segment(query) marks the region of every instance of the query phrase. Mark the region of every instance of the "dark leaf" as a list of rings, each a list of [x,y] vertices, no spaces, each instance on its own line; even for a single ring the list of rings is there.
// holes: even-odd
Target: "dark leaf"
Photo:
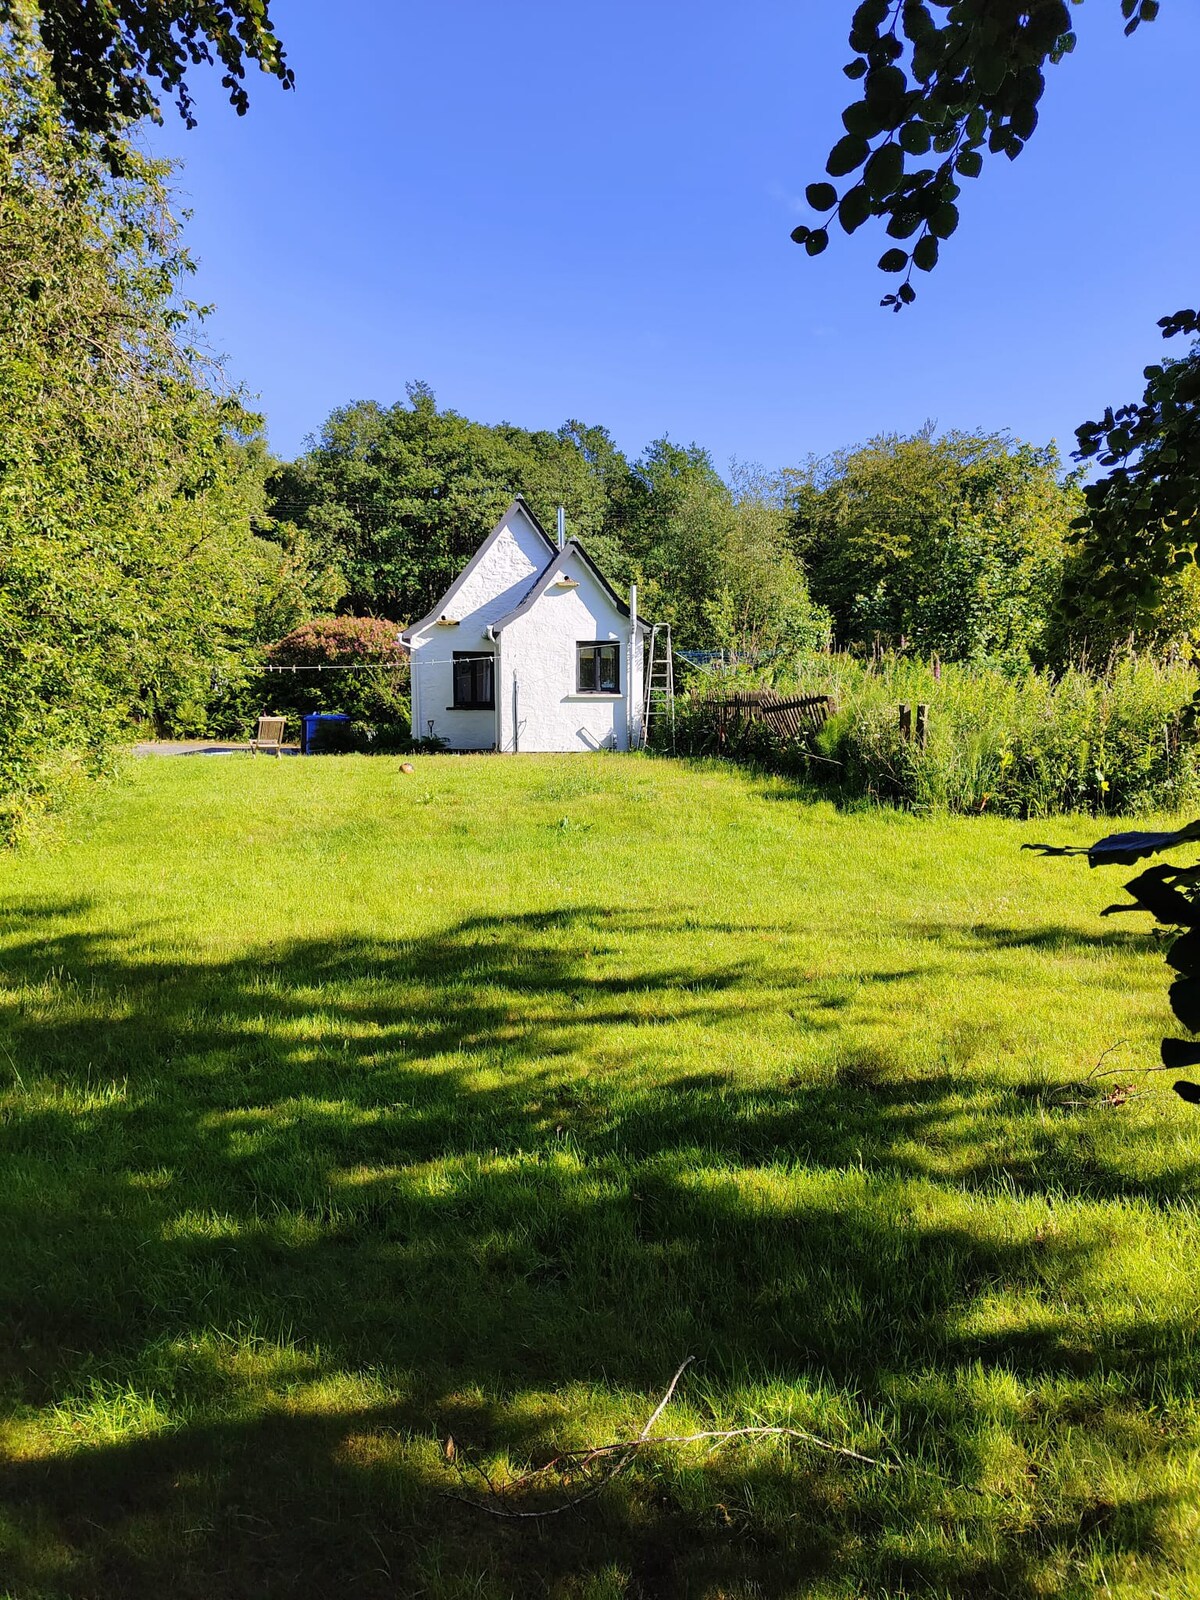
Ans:
[[[913,121],[905,124],[900,131],[899,138],[902,149],[908,153],[918,155],[926,153],[931,148],[932,136],[930,128],[923,122]]]
[[[890,125],[891,118],[887,112],[874,104],[869,104],[864,100],[860,100],[847,107],[842,115],[842,121],[848,133],[869,140],[881,133]]]
[[[947,201],[937,207],[929,219],[929,226],[932,233],[940,239],[945,239],[952,235],[957,227],[959,218],[958,209],[952,202]]]
[[[1195,926],[1200,920],[1200,905],[1189,899],[1168,881],[1175,873],[1168,865],[1148,869],[1124,886],[1137,903],[1140,909],[1150,912],[1164,926]],[[1128,907],[1116,907],[1109,910],[1128,910]]]
[[[1189,1041],[1173,1038],[1165,1038],[1161,1041],[1160,1052],[1161,1060],[1164,1067],[1175,1070],[1200,1065],[1200,1041]]]
[[[871,201],[863,185],[857,184],[844,194],[838,208],[838,219],[845,232],[851,233],[864,223],[871,213]]]
[[[907,82],[903,69],[890,64],[870,71],[865,80],[864,89],[867,100],[883,115],[888,115],[891,110],[899,107],[907,88]]]
[[[974,79],[979,91],[986,96],[994,95],[1000,88],[1009,72],[1009,61],[997,51],[986,54],[979,54],[973,65]]]
[[[1185,1080],[1179,1080],[1173,1085],[1174,1091],[1180,1098],[1191,1104],[1200,1104],[1200,1086]]]
[[[886,19],[889,11],[889,0],[863,0],[853,14],[851,26],[855,31],[862,30],[877,31]]]
[[[913,262],[918,269],[928,272],[937,264],[939,249],[938,239],[931,235],[926,235],[919,240],[913,250]]]
[[[806,252],[811,256],[817,255],[824,251],[828,244],[828,232],[824,229],[817,229],[810,233],[805,241]]]
[[[810,234],[811,230],[809,226],[804,224],[798,224],[791,232],[790,236],[793,242],[800,244],[805,243]]]
[[[915,43],[919,40],[926,39],[937,32],[935,23],[925,4],[918,0],[904,0],[902,11],[902,26],[907,37]]]
[[[885,252],[878,261],[878,266],[880,270],[891,273],[903,271],[908,262],[908,253],[896,247]]]
[[[865,139],[854,135],[846,135],[833,148],[827,161],[826,170],[833,177],[843,176],[852,172],[866,160],[869,154],[869,145]]]
[[[886,229],[888,236],[895,238],[907,238],[917,231],[924,219],[917,212],[895,211],[888,222]]]
[[[1200,1031],[1200,983],[1189,979],[1181,979],[1170,985],[1169,998],[1172,1010],[1180,1022],[1192,1032]]]
[[[1143,858],[1171,849],[1181,844],[1200,840],[1200,819],[1171,832],[1129,831],[1106,836],[1086,849],[1092,867],[1111,864],[1132,864]]]
[[[806,187],[805,196],[808,204],[816,211],[823,212],[832,209],[837,203],[837,194],[833,185],[823,181],[810,184]]]
[[[873,198],[882,198],[893,192],[900,182],[903,175],[903,152],[897,144],[891,143],[878,148],[867,162],[864,172],[866,187]]]

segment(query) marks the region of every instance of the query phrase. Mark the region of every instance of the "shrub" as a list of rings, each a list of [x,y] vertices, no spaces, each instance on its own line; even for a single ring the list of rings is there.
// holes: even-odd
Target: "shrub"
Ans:
[[[1126,656],[1096,676],[1073,667],[1058,677],[1029,670],[1014,674],[993,667],[945,666],[937,676],[928,665],[898,656],[868,664],[840,654],[802,660],[792,681],[775,685],[781,693],[829,694],[837,707],[821,731],[808,745],[779,738],[767,724],[740,724],[719,739],[714,715],[701,700],[686,702],[677,718],[676,748],[702,754],[721,753],[803,777],[814,784],[923,811],[990,812],[1030,818],[1059,811],[1138,812],[1181,805],[1200,795],[1200,749],[1187,711],[1195,685],[1193,671],[1144,656]],[[929,705],[928,735],[924,747],[900,735],[899,704]],[[745,688],[746,680],[722,680]]]
[[[390,738],[409,738],[409,655],[398,641],[399,625],[381,618],[339,617],[311,620],[292,631],[267,650],[267,668],[304,668],[296,673],[265,670],[259,687],[263,707],[296,719],[310,712],[341,712],[368,729],[388,730]],[[362,734],[363,748],[371,742]]]

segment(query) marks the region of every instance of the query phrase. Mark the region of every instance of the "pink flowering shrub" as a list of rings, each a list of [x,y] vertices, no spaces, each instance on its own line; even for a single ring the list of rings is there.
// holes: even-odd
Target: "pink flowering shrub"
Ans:
[[[388,664],[401,669],[406,684],[408,653],[398,641],[400,625],[382,618],[346,616],[314,619],[297,627],[268,649],[268,661],[275,665]]]
[[[346,713],[357,726],[407,737],[409,726],[409,654],[398,641],[400,624],[381,618],[345,616],[314,619],[296,628],[267,649],[267,665],[276,668],[321,668],[330,670],[267,671],[263,683],[264,709],[293,716],[320,711]]]

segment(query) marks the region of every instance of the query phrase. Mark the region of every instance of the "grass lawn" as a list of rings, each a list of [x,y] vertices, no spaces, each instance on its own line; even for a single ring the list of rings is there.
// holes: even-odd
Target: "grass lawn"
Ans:
[[[1133,919],[1098,920],[1126,875],[1019,853],[1023,839],[1088,840],[1095,825],[928,819],[802,803],[781,781],[639,758],[419,759],[407,778],[390,759],[257,760],[144,761],[73,816],[56,845],[0,859],[0,1595],[35,1596],[839,1597],[1200,1595],[1196,1185],[1200,1121],[1157,1077],[1124,1108],[1099,1106],[1086,1075],[1109,1045],[1122,1072],[1152,1063],[1167,1018],[1164,962]],[[541,1520],[500,1519],[456,1497],[546,1462],[557,1449],[636,1435],[684,1356],[696,1356],[657,1432],[782,1423],[881,1459],[873,1466],[778,1438],[647,1452],[584,1506]],[[565,1497],[552,1485],[504,1504],[549,1509]]]

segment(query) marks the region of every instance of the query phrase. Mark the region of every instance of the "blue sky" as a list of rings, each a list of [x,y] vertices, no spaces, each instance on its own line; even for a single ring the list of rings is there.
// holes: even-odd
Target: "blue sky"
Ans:
[[[605,8],[468,0],[446,7],[371,0],[276,0],[277,21],[298,79],[294,95],[255,75],[250,115],[239,120],[198,72],[200,128],[187,132],[171,113],[151,147],[186,163],[177,182],[194,214],[187,235],[200,264],[195,294],[218,305],[208,337],[265,410],[273,448],[291,456],[334,406],[365,397],[393,403],[412,377],[429,381],[442,404],[483,420],[552,428],[568,417],[606,424],[631,454],[660,434],[707,445],[721,467],[733,457],[776,467],[933,417],[940,426],[998,428],[1071,447],[1075,423],[1140,392],[1142,367],[1162,354],[1155,319],[1196,299],[1200,187],[1193,132],[1200,7],[1169,0],[1159,21],[1124,39],[1117,0],[1090,0],[1078,10],[1079,49],[1051,74],[1038,133],[1018,162],[992,161],[964,196],[964,219],[914,306],[897,317],[877,307],[888,281],[873,266],[887,241],[868,226],[813,261],[789,241],[807,183],[819,177],[852,87],[842,75],[851,0],[751,0],[747,5],[611,0]]]

